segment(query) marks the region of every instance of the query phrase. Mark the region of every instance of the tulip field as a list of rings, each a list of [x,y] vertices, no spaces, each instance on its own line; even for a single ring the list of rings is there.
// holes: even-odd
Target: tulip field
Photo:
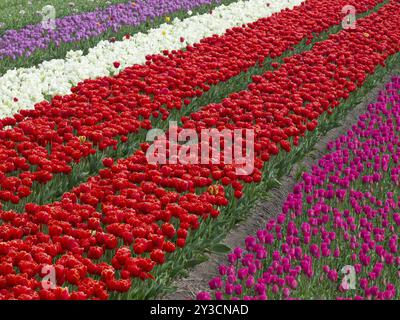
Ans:
[[[376,103],[370,105],[367,113],[361,115],[358,122],[348,132],[329,144],[329,153],[317,162],[310,172],[304,172],[300,183],[295,186],[282,207],[282,212],[275,218],[270,220],[264,228],[246,238],[243,248],[238,247],[228,254],[229,264],[219,266],[219,276],[210,280],[209,284],[216,298],[228,297],[234,299],[269,298],[308,298],[324,296],[328,298],[363,298],[392,299],[398,297],[399,274],[398,231],[400,222],[399,203],[399,138],[398,130],[400,77],[394,77],[381,93]],[[340,269],[349,263],[353,263],[360,285],[355,296],[346,285],[337,286]],[[209,292],[200,292],[198,298],[211,299]]]
[[[400,0],[208,0],[20,1],[6,0],[0,3],[0,300],[124,300],[185,299],[208,300],[359,299],[399,300],[400,296]],[[237,233],[233,247],[225,239],[250,222],[258,204],[271,208],[264,224],[254,226],[244,237]],[[285,187],[285,176],[294,180],[288,195],[281,196],[281,206],[273,208],[268,196],[278,188]],[[341,133],[323,145],[321,153],[307,169],[304,163],[334,128]],[[208,275],[190,280],[200,267]],[[362,107],[349,126],[344,120]],[[218,267],[210,261],[217,255]]]

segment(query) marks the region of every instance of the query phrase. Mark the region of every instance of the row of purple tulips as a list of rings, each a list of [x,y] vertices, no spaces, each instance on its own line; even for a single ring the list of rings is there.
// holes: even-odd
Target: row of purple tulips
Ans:
[[[109,30],[116,32],[124,26],[137,26],[147,21],[173,13],[181,10],[187,11],[203,5],[215,3],[219,4],[220,0],[139,0],[126,3],[112,5],[105,9],[99,9],[92,12],[81,13],[56,19],[55,20],[55,29],[48,28],[49,24],[42,24],[30,25],[18,30],[7,30],[4,35],[0,38],[0,59],[9,58],[16,59],[21,56],[30,57],[37,49],[46,49],[52,44],[59,46],[64,43],[70,43],[82,40],[86,40],[100,35]]]

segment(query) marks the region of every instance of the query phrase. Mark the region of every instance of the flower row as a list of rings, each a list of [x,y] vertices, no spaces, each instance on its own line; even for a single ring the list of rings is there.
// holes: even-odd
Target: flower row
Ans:
[[[69,94],[72,86],[86,79],[94,79],[101,76],[108,76],[129,66],[136,64],[145,64],[147,55],[160,53],[164,50],[176,50],[195,43],[207,37],[223,34],[227,29],[247,23],[255,21],[260,18],[269,16],[286,8],[292,8],[295,4],[300,4],[301,0],[291,0],[286,2],[272,1],[268,7],[265,0],[249,0],[247,1],[238,1],[227,6],[223,5],[216,8],[213,12],[200,15],[195,15],[183,20],[177,18],[154,29],[149,30],[146,34],[140,33],[125,37],[123,41],[112,42],[108,41],[101,41],[85,55],[80,51],[72,51],[68,53],[65,59],[56,59],[44,62],[34,67],[11,70],[0,78],[0,118],[8,117],[24,109],[32,109],[35,104],[55,95]],[[115,60],[121,63],[117,71],[113,66]]]
[[[44,16],[50,11],[45,10],[48,9],[46,1],[42,0],[37,0],[35,1],[29,0],[26,2],[19,2],[16,6],[3,2],[2,11],[0,15],[0,35],[3,35],[8,29],[20,29],[29,25],[36,24],[42,21]],[[57,17],[63,17],[78,13],[87,12],[106,8],[112,4],[114,4],[126,2],[126,0],[81,0],[76,0],[72,2],[64,2],[56,0],[57,1],[52,1],[51,5],[55,8]]]
[[[311,298],[398,299],[400,284],[400,257],[399,253],[400,209],[399,177],[400,167],[400,78],[395,76],[379,95],[376,103],[369,105],[367,113],[360,116],[358,120],[346,134],[328,144],[329,154],[320,159],[310,172],[303,174],[302,181],[295,186],[282,207],[282,211],[276,218],[270,219],[264,228],[247,237],[243,248],[237,247],[228,256],[229,264],[219,266],[219,275],[209,282],[212,295],[208,292],[201,292],[196,296],[200,299],[276,299]]]
[[[224,129],[241,128],[254,128],[255,140],[261,142],[255,149],[254,170],[251,175],[240,175],[235,170],[239,166],[228,164],[148,164],[145,152],[149,150],[149,145],[145,143],[131,157],[115,162],[111,159],[104,159],[105,168],[96,176],[65,194],[60,202],[42,206],[28,203],[25,214],[1,211],[0,241],[0,297],[4,299],[16,298],[21,299],[105,299],[113,292],[126,292],[130,290],[132,278],[148,279],[155,265],[164,263],[167,254],[185,245],[189,230],[198,229],[202,220],[219,215],[218,207],[228,206],[228,200],[226,194],[228,185],[232,187],[237,198],[241,198],[244,184],[261,181],[262,168],[269,155],[278,153],[281,148],[290,151],[289,135],[296,141],[306,130],[313,130],[317,124],[316,120],[321,113],[337,106],[339,100],[362,84],[367,74],[372,74],[375,67],[387,57],[400,50],[400,39],[395,27],[400,14],[400,3],[391,3],[372,15],[359,21],[359,28],[352,31],[343,31],[314,47],[311,51],[290,58],[277,70],[255,78],[248,90],[232,95],[220,104],[214,104],[191,116],[198,119],[199,127]],[[43,288],[39,279],[45,265],[52,265],[56,271],[57,289]],[[359,72],[353,80],[349,79],[353,70]],[[184,126],[193,126],[188,119]]]
[[[29,25],[18,30],[7,30],[0,39],[0,59],[7,57],[14,59],[23,56],[28,57],[35,51],[39,49],[46,49],[52,44],[59,46],[63,43],[74,42],[95,37],[111,29],[115,32],[125,25],[131,25],[136,26],[145,22],[164,15],[181,10],[187,11],[193,8],[203,5],[212,3],[213,0],[139,0],[139,1],[116,4],[110,6],[104,9],[99,9],[92,12],[87,12],[54,19],[54,28],[48,27],[41,23],[34,25]]]
[[[147,56],[146,65],[135,65],[124,70],[118,76],[85,81],[72,89],[73,94],[65,96],[57,96],[49,103],[45,101],[36,105],[34,110],[23,110],[12,118],[0,119],[0,159],[5,162],[0,165],[0,200],[16,203],[31,194],[33,181],[44,184],[53,179],[53,174],[67,174],[71,172],[73,163],[78,163],[89,155],[111,147],[117,149],[119,143],[128,141],[127,135],[139,132],[140,128],[147,130],[151,128],[151,117],[166,120],[171,109],[180,109],[191,102],[189,98],[199,97],[212,86],[227,80],[253,66],[267,57],[275,58],[313,32],[320,32],[340,21],[340,8],[346,0],[331,1],[309,0],[307,4],[280,13],[269,18],[264,18],[240,28],[229,29],[225,35],[207,38],[192,46],[188,46],[186,51],[164,51],[164,55]],[[356,1],[359,7],[366,9],[376,4],[375,0]],[[311,22],[299,30],[299,24],[303,24],[303,18]],[[289,25],[294,29],[286,30],[282,29],[281,25]],[[321,11],[327,15],[321,16]],[[310,8],[309,3],[315,4]]]

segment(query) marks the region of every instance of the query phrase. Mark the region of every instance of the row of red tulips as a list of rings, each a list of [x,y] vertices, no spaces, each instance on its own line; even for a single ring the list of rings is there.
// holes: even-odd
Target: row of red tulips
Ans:
[[[170,109],[179,109],[190,103],[190,98],[201,96],[210,86],[229,79],[262,61],[267,57],[273,58],[277,57],[306,38],[310,40],[314,33],[325,31],[330,27],[339,23],[343,17],[341,11],[343,6],[349,4],[354,5],[358,13],[372,9],[380,0],[334,0],[308,0],[300,6],[244,26],[228,30],[225,35],[206,38],[199,43],[180,51],[166,52],[162,55],[149,56],[145,66],[137,65],[127,68],[117,76],[85,81],[72,89],[73,94],[55,97],[50,103],[45,101],[36,105],[34,110],[25,110],[11,118],[0,120],[0,200],[16,204],[31,194],[33,181],[44,184],[53,179],[54,174],[70,174],[73,164],[100,150],[112,147],[116,149],[119,141],[123,143],[128,140],[127,136],[138,132],[141,128],[147,130],[152,127],[151,117],[167,119]]]
[[[184,120],[185,127],[254,128],[257,142],[256,149],[255,170],[251,176],[237,176],[234,165],[149,165],[145,156],[146,144],[130,158],[119,160],[115,165],[111,159],[104,160],[106,167],[100,174],[65,194],[60,202],[43,206],[32,204],[27,205],[25,214],[1,211],[0,242],[0,297],[4,299],[50,299],[54,298],[77,299],[106,299],[110,292],[127,292],[131,286],[131,278],[147,279],[152,277],[150,273],[156,264],[163,264],[166,254],[184,246],[189,230],[198,228],[202,220],[210,216],[215,217],[219,214],[217,207],[226,206],[225,185],[230,185],[236,190],[235,195],[240,198],[243,183],[258,182],[261,178],[261,169],[271,154],[279,153],[280,147],[290,152],[289,136],[296,141],[307,130],[313,130],[316,126],[319,115],[339,105],[339,101],[363,83],[367,75],[373,73],[376,66],[384,63],[386,58],[400,50],[400,36],[396,30],[400,12],[400,3],[393,1],[374,14],[359,21],[356,30],[344,31],[317,45],[312,50],[288,59],[276,70],[255,78],[248,90],[232,95],[220,104],[212,104]],[[55,266],[57,289],[44,289],[41,285],[42,267],[47,264]]]

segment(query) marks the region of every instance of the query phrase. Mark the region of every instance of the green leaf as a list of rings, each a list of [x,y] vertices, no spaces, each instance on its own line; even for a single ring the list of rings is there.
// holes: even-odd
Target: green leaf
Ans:
[[[208,257],[204,255],[202,255],[195,259],[191,260],[186,263],[186,267],[191,268],[193,268],[198,265],[202,263],[207,261],[208,259]]]
[[[229,253],[231,250],[232,249],[227,246],[223,244],[216,244],[218,245],[214,245],[211,249],[211,251],[216,253],[221,254]]]

